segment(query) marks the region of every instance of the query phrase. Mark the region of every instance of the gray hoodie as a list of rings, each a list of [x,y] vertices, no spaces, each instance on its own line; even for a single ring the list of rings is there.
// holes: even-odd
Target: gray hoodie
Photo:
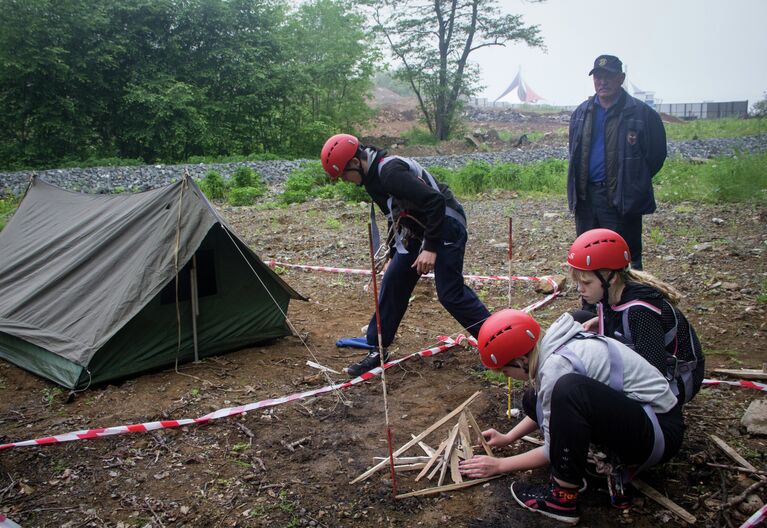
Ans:
[[[609,386],[610,366],[610,359],[606,343],[597,339],[573,339],[576,335],[584,331],[583,326],[575,321],[570,314],[565,313],[550,326],[540,344],[540,353],[536,377],[537,396],[543,415],[541,426],[544,433],[546,455],[549,459],[549,422],[551,397],[554,386],[559,378],[569,373],[574,373],[575,369],[568,359],[554,352],[564,345],[581,359],[589,377]],[[669,386],[669,382],[661,375],[659,371],[637,353],[621,343],[613,340],[623,360],[623,392],[628,398],[644,404],[648,403],[656,413],[666,413],[676,405],[677,401]]]

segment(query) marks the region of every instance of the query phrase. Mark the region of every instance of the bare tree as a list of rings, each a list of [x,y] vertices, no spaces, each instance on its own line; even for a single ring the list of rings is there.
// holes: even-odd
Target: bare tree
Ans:
[[[469,97],[478,91],[479,67],[468,62],[470,55],[481,47],[502,46],[514,42],[523,42],[532,47],[544,47],[538,26],[525,26],[521,16],[501,13],[497,0],[368,0],[367,4],[372,7],[375,30],[383,35],[400,66],[394,75],[408,83],[416,95],[420,110],[431,133],[438,139],[443,140],[448,138],[458,118],[462,97]]]

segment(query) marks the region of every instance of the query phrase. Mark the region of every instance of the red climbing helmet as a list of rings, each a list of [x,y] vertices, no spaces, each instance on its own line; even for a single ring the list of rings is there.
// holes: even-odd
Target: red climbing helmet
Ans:
[[[579,236],[572,245],[568,254],[568,264],[574,268],[586,271],[596,271],[601,269],[620,270],[626,268],[631,262],[630,250],[626,242],[620,234],[608,229],[601,228],[590,230]]]
[[[322,165],[327,174],[334,180],[341,176],[347,164],[356,154],[360,144],[357,138],[348,134],[336,134],[328,139],[323,146],[320,157]]]
[[[501,369],[514,359],[525,355],[533,349],[540,335],[540,326],[528,313],[513,309],[504,309],[490,316],[481,326],[478,338],[478,346],[482,363],[487,367],[493,369]]]

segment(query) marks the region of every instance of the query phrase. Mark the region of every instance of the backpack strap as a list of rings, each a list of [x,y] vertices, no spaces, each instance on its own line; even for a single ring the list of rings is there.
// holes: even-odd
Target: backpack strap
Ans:
[[[684,392],[684,403],[688,402],[695,394],[693,375],[700,357],[700,352],[695,345],[692,332],[692,326],[688,323],[689,340],[694,359],[689,361],[680,361],[677,356],[678,350],[678,338],[679,316],[678,311],[674,306],[664,299],[664,303],[669,307],[674,318],[674,324],[664,335],[664,346],[668,347],[673,341],[674,345],[674,353],[667,352],[666,361],[667,367],[666,376],[669,381],[674,381],[669,385],[675,396],[679,397],[679,385],[676,381],[681,381]],[[635,300],[619,305],[615,305],[610,308],[617,312],[622,312],[622,337],[627,340],[630,347],[634,348],[632,335],[629,324],[629,312],[632,307],[639,307],[649,309],[658,315],[662,315],[662,309],[645,301]]]

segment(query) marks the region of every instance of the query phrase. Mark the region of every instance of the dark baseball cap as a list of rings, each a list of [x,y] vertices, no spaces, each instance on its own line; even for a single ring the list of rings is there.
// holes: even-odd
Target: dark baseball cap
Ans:
[[[604,70],[613,73],[622,73],[622,62],[618,57],[610,55],[600,55],[595,59],[593,69],[588,73],[592,76],[594,72],[598,70]]]

